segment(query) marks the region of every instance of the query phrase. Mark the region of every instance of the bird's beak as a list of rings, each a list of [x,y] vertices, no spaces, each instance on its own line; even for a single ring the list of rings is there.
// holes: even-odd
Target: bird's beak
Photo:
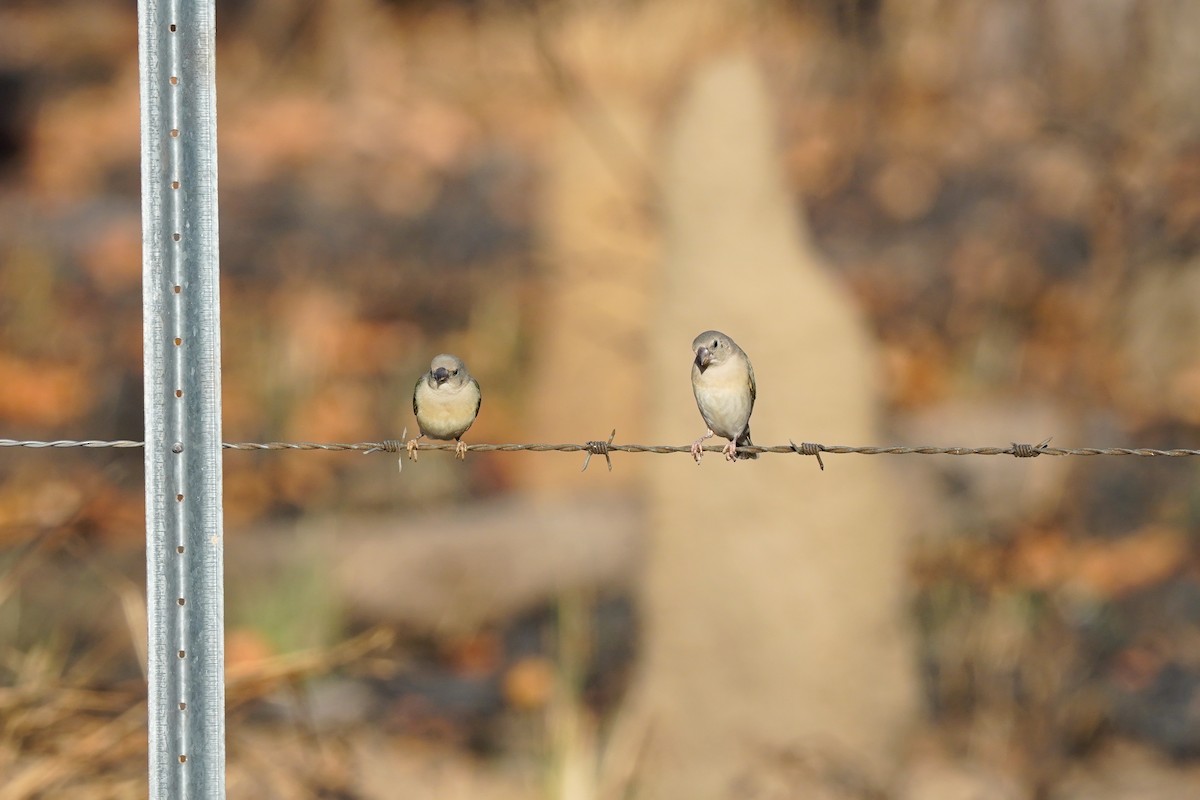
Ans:
[[[449,377],[449,371],[443,367],[437,369],[432,373],[435,380],[439,385],[445,383]]]
[[[695,363],[698,367],[703,368],[707,367],[711,362],[712,354],[708,348],[701,346],[696,350],[695,359]]]

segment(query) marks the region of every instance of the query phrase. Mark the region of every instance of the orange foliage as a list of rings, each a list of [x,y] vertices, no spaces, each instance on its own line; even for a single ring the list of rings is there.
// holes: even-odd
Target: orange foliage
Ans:
[[[54,428],[76,420],[92,408],[93,396],[89,389],[89,373],[81,366],[26,360],[0,353],[0,419],[6,419],[12,424]]]

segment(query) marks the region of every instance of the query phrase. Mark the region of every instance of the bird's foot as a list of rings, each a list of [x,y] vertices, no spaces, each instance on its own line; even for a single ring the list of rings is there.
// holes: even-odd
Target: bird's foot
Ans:
[[[408,440],[405,445],[408,456],[411,461],[417,461],[417,450],[419,437]]]
[[[697,465],[700,465],[703,452],[703,442],[708,439],[714,436],[714,431],[708,430],[706,434],[694,441],[691,446],[690,451]]]
[[[456,440],[457,442],[455,450],[455,457],[460,460],[465,460],[465,456],[467,451],[467,447],[465,443],[460,440]]]
[[[737,457],[736,447],[737,447],[734,441],[729,441],[722,451],[726,460],[730,462],[735,462]]]

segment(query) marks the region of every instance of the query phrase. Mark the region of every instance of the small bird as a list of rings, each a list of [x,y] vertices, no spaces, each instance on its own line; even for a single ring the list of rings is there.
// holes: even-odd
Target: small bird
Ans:
[[[716,434],[730,440],[722,452],[728,460],[757,458],[757,453],[737,453],[737,446],[752,446],[749,423],[756,396],[755,378],[753,368],[745,352],[727,335],[719,331],[709,330],[698,335],[691,344],[694,355],[691,372],[692,385],[698,408],[708,428],[707,433],[692,444],[691,453],[699,465],[702,454],[702,443]]]
[[[429,371],[418,379],[414,388],[413,409],[420,431],[420,436],[409,441],[405,447],[413,460],[418,440],[427,436],[439,440],[454,439],[457,443],[455,454],[460,459],[465,459],[466,446],[460,439],[474,423],[481,405],[481,394],[478,382],[470,376],[463,361],[452,354],[439,354],[432,359]]]

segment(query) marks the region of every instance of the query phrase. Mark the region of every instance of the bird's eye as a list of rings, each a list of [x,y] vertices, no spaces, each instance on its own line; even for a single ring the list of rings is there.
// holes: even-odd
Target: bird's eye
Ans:
[[[458,374],[458,370],[456,369],[450,371],[450,375],[454,376]]]
[[[712,344],[712,349],[717,349],[719,346],[719,340],[714,340]]]

